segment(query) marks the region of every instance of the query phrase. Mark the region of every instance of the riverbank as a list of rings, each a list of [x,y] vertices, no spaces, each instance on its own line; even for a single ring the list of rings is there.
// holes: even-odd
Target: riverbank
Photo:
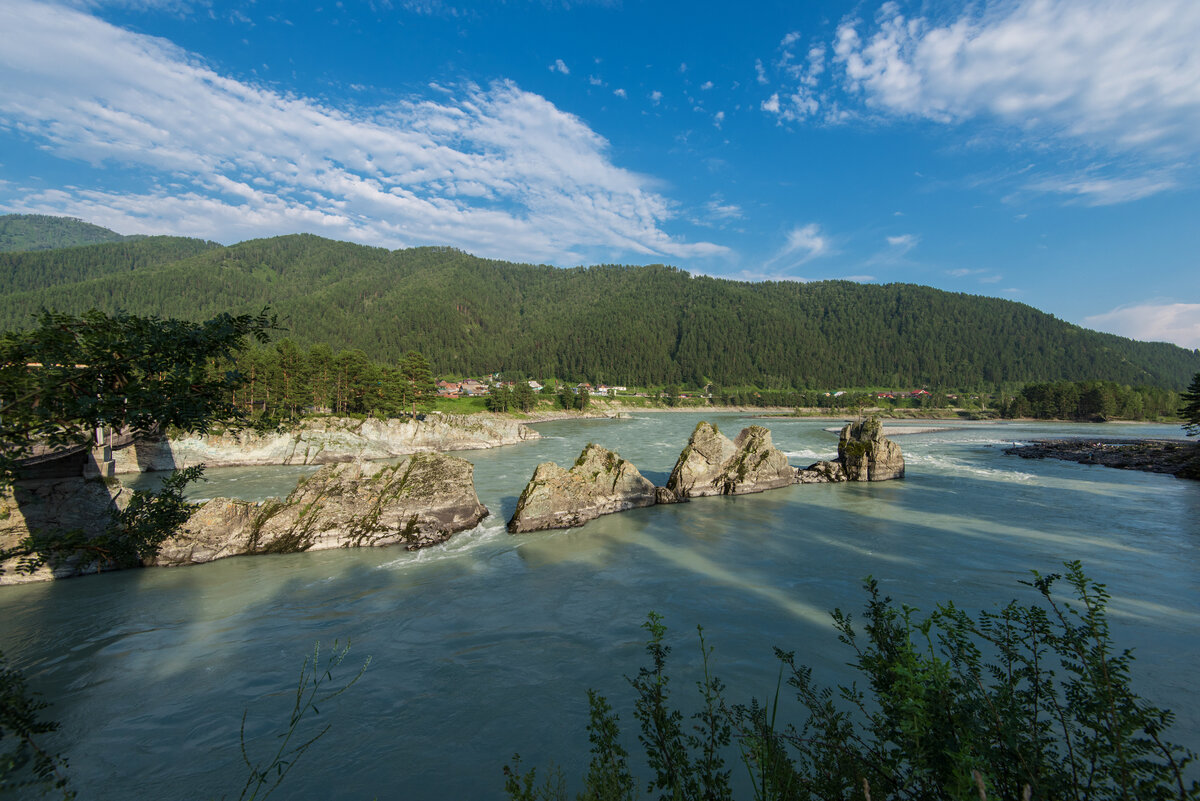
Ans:
[[[1038,441],[1006,448],[1003,453],[1029,459],[1043,459],[1048,458],[1129,470],[1167,474],[1200,481],[1200,443],[1182,440],[1147,439],[1129,440],[1057,439]]]
[[[467,415],[430,414],[419,420],[404,418],[393,419],[321,417],[306,419],[288,431],[260,433],[248,430],[141,441],[112,452],[113,475],[177,469],[203,463],[209,468],[269,465],[320,465],[358,460],[378,460],[417,453],[488,449],[539,438],[538,432],[510,416],[490,413]]]

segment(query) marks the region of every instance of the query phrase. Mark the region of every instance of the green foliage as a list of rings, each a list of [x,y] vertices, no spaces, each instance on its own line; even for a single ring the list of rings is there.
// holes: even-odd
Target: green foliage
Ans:
[[[1086,420],[1104,420],[1110,418],[1130,420],[1154,420],[1173,417],[1180,402],[1180,395],[1172,390],[1145,386],[1135,387],[1123,386],[1111,381],[1037,383],[1026,386],[1000,406],[1000,415],[1007,418],[1030,417],[1041,419]]]
[[[108,229],[73,218],[43,215],[0,214],[0,252],[21,251],[34,251],[83,245],[100,242],[121,241],[124,237]]]
[[[42,711],[47,705],[37,694],[30,691],[22,674],[9,666],[4,654],[0,651],[0,793],[19,791],[44,795],[51,792],[61,793],[64,799],[74,798],[75,794],[68,789],[67,762],[65,757],[46,751],[40,743],[41,736],[52,733],[59,728],[59,723],[42,719]]]
[[[291,322],[296,343],[362,351],[371,361],[394,364],[410,349],[431,355],[441,373],[461,375],[495,373],[661,387],[674,384],[700,387],[710,380],[723,387],[756,386],[767,392],[841,386],[984,388],[1048,381],[1107,380],[1179,390],[1199,368],[1196,353],[1162,343],[1144,343],[1081,329],[1022,304],[904,284],[862,285],[849,282],[739,282],[697,276],[663,265],[636,267],[610,265],[565,269],[480,259],[450,248],[417,248],[394,252],[298,234],[187,253],[164,250],[157,262],[121,269],[143,243],[118,243],[133,248],[129,255],[87,248],[10,256],[9,274],[21,277],[11,292],[0,292],[0,327],[24,324],[42,305],[78,312],[90,307],[202,319],[223,311],[246,312],[269,305]],[[56,262],[77,261],[84,250],[95,263],[72,271]]]
[[[245,728],[248,711],[243,713],[240,738],[242,759],[248,771],[248,777],[239,797],[239,801],[268,798],[282,783],[290,771],[311,747],[330,730],[331,725],[327,724],[315,731],[306,729],[304,722],[309,715],[316,716],[320,714],[318,704],[324,705],[348,690],[362,677],[372,660],[368,656],[356,675],[346,683],[331,690],[327,685],[333,680],[333,674],[345,660],[350,649],[349,641],[342,649],[335,640],[332,652],[322,667],[320,641],[315,643],[312,656],[305,659],[302,665],[293,703],[286,728],[276,736],[278,744],[267,760],[251,760]]]
[[[823,688],[791,652],[775,651],[800,707],[802,724],[782,726],[778,723],[779,687],[769,704],[726,705],[721,682],[711,678],[703,638],[704,678],[698,683],[702,702],[692,734],[684,733],[682,714],[670,704],[665,627],[653,612],[646,623],[650,663],[631,682],[637,694],[634,711],[641,725],[640,742],[653,777],[647,787],[661,799],[730,798],[728,775],[721,760],[733,730],[756,799],[1089,799],[1200,799],[1200,784],[1184,779],[1197,755],[1164,739],[1173,714],[1141,699],[1132,689],[1132,654],[1112,643],[1106,612],[1109,595],[1072,561],[1064,575],[1038,576],[1026,583],[1040,594],[1039,602],[971,615],[948,603],[922,619],[914,608],[894,605],[869,578],[861,634],[851,616],[836,610],[833,615],[840,641],[851,650],[859,682]],[[605,709],[599,726],[595,710],[589,730],[614,744],[620,739],[615,716]],[[610,781],[621,781],[628,767],[624,759],[612,761]],[[1054,585],[1064,579],[1073,592],[1071,601],[1055,595]],[[589,769],[587,787],[601,784]]]
[[[1184,430],[1190,436],[1200,435],[1200,373],[1196,373],[1186,392],[1180,396],[1184,404],[1178,411],[1179,416],[1184,420]]]
[[[0,479],[11,478],[17,460],[28,455],[37,442],[55,448],[89,443],[97,428],[108,427],[148,435],[167,425],[189,431],[206,429],[214,421],[240,418],[241,412],[229,399],[242,380],[235,371],[209,375],[210,363],[233,358],[244,346],[248,336],[265,341],[276,320],[264,311],[256,315],[221,315],[202,323],[118,314],[112,316],[93,310],[78,317],[43,310],[34,329],[0,334]]]

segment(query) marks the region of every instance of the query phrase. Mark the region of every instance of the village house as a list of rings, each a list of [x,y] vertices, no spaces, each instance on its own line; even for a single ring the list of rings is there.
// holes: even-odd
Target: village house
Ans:
[[[460,396],[461,386],[459,383],[442,380],[436,383],[438,396],[456,398]]]
[[[489,391],[487,385],[474,379],[469,379],[461,383],[461,393],[466,396],[480,396],[488,394]]]

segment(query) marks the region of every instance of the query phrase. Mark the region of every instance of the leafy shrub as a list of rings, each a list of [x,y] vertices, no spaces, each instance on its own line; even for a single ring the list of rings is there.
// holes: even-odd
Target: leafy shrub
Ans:
[[[1162,738],[1174,715],[1139,698],[1131,689],[1132,652],[1115,648],[1110,637],[1105,586],[1088,580],[1078,562],[1070,562],[1064,575],[1032,575],[1039,602],[971,615],[949,603],[918,620],[918,610],[881,597],[877,583],[869,578],[861,634],[848,613],[832,613],[840,641],[854,652],[850,664],[862,682],[830,688],[814,683],[811,668],[796,663],[794,653],[775,649],[781,666],[780,685],[770,703],[726,704],[721,682],[709,675],[709,652],[701,639],[705,676],[697,683],[703,700],[690,732],[685,731],[682,714],[670,705],[665,628],[653,612],[644,626],[651,635],[646,647],[652,666],[627,679],[637,694],[634,712],[641,729],[639,739],[653,776],[644,786],[657,799],[729,799],[733,796],[726,758],[734,739],[756,799],[1075,799],[1200,799],[1200,785],[1185,778],[1196,754]],[[579,799],[630,799],[638,794],[619,741],[617,719],[604,698],[589,692],[593,759]],[[521,775],[518,764],[506,768],[508,796],[516,801],[567,798],[564,781],[536,784],[534,769]],[[777,724],[783,677],[801,705],[801,726]],[[1053,589],[1064,578],[1074,597],[1063,601]]]

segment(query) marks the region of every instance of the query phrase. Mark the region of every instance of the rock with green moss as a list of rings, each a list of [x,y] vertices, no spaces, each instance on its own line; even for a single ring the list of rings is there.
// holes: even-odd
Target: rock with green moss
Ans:
[[[478,500],[473,481],[473,466],[465,460],[443,454],[432,453],[411,455],[394,464],[378,462],[355,462],[327,465],[300,482],[285,500],[270,499],[261,504],[219,498],[208,501],[189,519],[182,532],[164,543],[152,564],[163,566],[199,563],[229,556],[400,544],[411,550],[439,543],[458,531],[474,528],[489,512]]]
[[[770,430],[758,425],[747,427],[732,441],[711,424],[701,421],[693,432],[687,445],[681,453],[665,487],[678,500],[711,495],[748,494],[791,485],[796,481],[796,470],[788,464],[786,456],[773,446]]]
[[[848,424],[840,431],[837,462],[821,461],[797,472],[797,483],[823,483],[847,481],[881,481],[902,478],[906,469],[900,446],[883,436],[882,425],[878,419],[871,418]]]
[[[642,476],[636,467],[613,452],[595,444],[588,444],[569,471],[552,462],[539,464],[519,499],[516,510],[507,528],[512,533],[575,527],[599,516],[629,509],[653,505],[656,501],[656,489],[652,482]]]

